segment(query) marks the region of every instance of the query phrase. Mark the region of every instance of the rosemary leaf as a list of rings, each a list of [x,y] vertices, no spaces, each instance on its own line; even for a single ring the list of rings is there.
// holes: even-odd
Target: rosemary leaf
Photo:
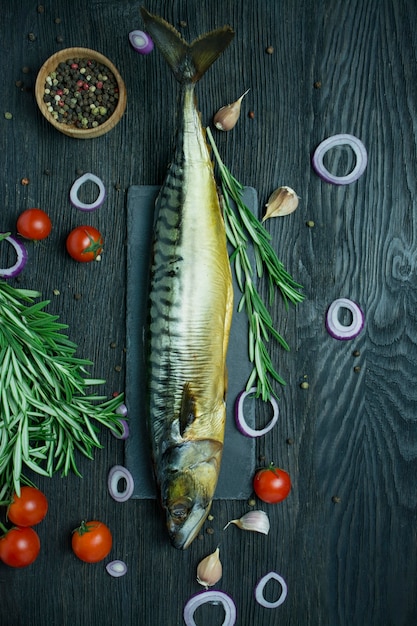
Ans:
[[[53,475],[50,473],[40,465],[30,459],[29,459],[25,461],[25,464],[29,469],[38,474],[46,477],[50,477]],[[18,494],[20,490],[20,483],[17,485],[15,485],[15,489]],[[27,479],[25,477],[25,483],[27,483]],[[20,477],[20,481],[22,480]]]
[[[111,399],[92,393],[86,393],[89,388],[105,383],[104,379],[89,377],[86,369],[93,362],[75,356],[77,346],[62,332],[69,327],[58,321],[59,317],[43,310],[50,301],[32,302],[42,294],[36,291],[13,288],[4,281],[0,282],[0,497],[11,496],[14,489],[20,495],[20,483],[32,484],[23,472],[27,469],[44,476],[52,476],[58,469],[66,476],[71,470],[80,476],[76,458],[79,452],[92,460],[94,448],[101,448],[98,425],[115,432],[122,432],[122,427],[116,410],[123,400],[123,394]]]
[[[11,416],[10,411],[7,394],[7,392],[4,386],[0,387],[2,409],[2,413],[3,421],[2,428],[3,428],[7,429],[10,421]]]
[[[87,416],[84,416],[84,421],[87,427],[92,439],[97,447],[100,447],[100,442],[97,436],[97,433],[98,429],[92,425],[90,421]]]
[[[1,459],[7,447],[9,441],[7,429],[2,424],[0,427],[1,436],[0,439],[0,457]]]
[[[103,384],[105,383],[105,380],[103,379],[84,378],[84,382],[86,386],[91,386]]]
[[[276,340],[286,350],[290,350],[287,342],[273,326],[272,317],[255,286],[253,277],[266,278],[270,306],[274,301],[275,289],[278,288],[287,307],[289,302],[296,304],[304,299],[303,294],[298,290],[302,288],[286,270],[283,264],[278,258],[271,244],[271,236],[261,223],[244,203],[242,197],[243,186],[231,173],[222,161],[210,129],[206,128],[207,134],[216,160],[220,175],[221,201],[227,239],[233,250],[230,256],[230,262],[234,266],[236,279],[242,295],[237,308],[238,312],[245,309],[248,320],[248,330],[249,360],[254,366],[247,381],[246,390],[256,386],[256,396],[268,401],[273,393],[272,380],[284,386],[285,382],[274,367],[267,346],[270,337]],[[254,268],[250,260],[247,252],[250,241],[254,256]],[[235,205],[233,209],[231,202]]]
[[[71,464],[71,458],[74,454],[72,442],[68,441],[66,449],[65,461],[64,465],[63,474],[64,476],[68,475]]]
[[[13,442],[13,483],[14,489],[18,494],[20,491],[20,477],[22,469],[22,452],[21,437],[21,433],[18,431],[15,438]]]

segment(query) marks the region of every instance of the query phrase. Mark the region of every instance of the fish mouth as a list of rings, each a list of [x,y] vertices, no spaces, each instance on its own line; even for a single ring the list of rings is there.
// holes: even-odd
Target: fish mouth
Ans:
[[[180,524],[167,510],[167,524],[168,532],[172,545],[177,549],[187,549],[196,537],[207,517],[211,506],[211,502],[205,507],[198,504],[195,504],[189,513],[185,521]]]

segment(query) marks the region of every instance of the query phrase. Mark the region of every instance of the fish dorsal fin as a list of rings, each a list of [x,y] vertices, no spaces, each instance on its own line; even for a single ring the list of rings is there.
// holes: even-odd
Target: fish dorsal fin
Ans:
[[[179,419],[179,423],[180,433],[182,437],[189,426],[193,423],[197,416],[196,413],[196,401],[194,395],[192,394],[190,382],[189,384],[188,382],[184,384],[183,389]]]
[[[230,43],[234,36],[234,32],[230,26],[224,26],[199,37],[190,44],[186,42],[178,31],[161,17],[150,14],[145,8],[141,6],[141,14],[147,30],[159,50],[169,65],[176,79],[181,83],[197,82]]]

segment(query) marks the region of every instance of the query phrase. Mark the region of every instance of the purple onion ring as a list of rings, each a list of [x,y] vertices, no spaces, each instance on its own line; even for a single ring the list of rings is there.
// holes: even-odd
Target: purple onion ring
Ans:
[[[129,40],[134,50],[139,53],[145,55],[149,54],[154,49],[154,44],[150,36],[146,33],[140,30],[134,30],[129,33]]]
[[[259,437],[269,432],[275,425],[279,416],[279,409],[277,401],[272,395],[269,400],[273,408],[273,415],[269,423],[262,429],[257,430],[252,428],[246,423],[243,406],[245,400],[247,396],[257,391],[255,386],[248,390],[240,393],[237,399],[235,407],[235,418],[238,429],[244,435],[248,437]]]
[[[106,570],[109,574],[110,576],[118,578],[119,577],[124,576],[127,572],[127,566],[125,562],[121,560],[114,560],[106,565]]]
[[[112,434],[116,439],[125,440],[129,437],[129,426],[126,420],[121,418],[118,420],[121,425],[123,429],[122,433],[120,435],[118,431],[112,430],[111,431]]]
[[[122,415],[120,416],[126,417],[128,413],[128,411],[126,405],[123,403],[119,405],[115,411],[116,413]]]
[[[106,196],[105,186],[99,177],[91,173],[85,173],[74,182],[70,190],[70,200],[73,206],[78,209],[85,212],[94,211],[102,205]],[[87,181],[91,181],[97,185],[99,189],[99,195],[95,201],[87,204],[79,200],[78,196],[78,192],[81,186]]]
[[[113,499],[118,502],[125,502],[132,496],[134,489],[134,481],[130,472],[124,466],[116,465],[111,468],[108,477],[108,490]],[[119,491],[119,481],[125,478],[126,484],[124,491]]]
[[[359,139],[352,135],[348,134],[338,134],[328,138],[321,142],[314,152],[312,162],[314,168],[316,172],[324,181],[337,185],[347,185],[357,180],[363,173],[367,166],[367,152],[365,146]],[[351,147],[356,157],[356,163],[352,171],[348,174],[344,176],[337,176],[330,173],[324,165],[324,157],[327,152],[334,147],[342,146],[347,145]]]
[[[6,241],[13,246],[15,250],[17,255],[17,259],[15,263],[11,266],[7,268],[0,268],[0,278],[12,278],[18,275],[24,268],[26,264],[28,256],[26,248],[23,243],[13,236],[9,235],[0,239]]]
[[[344,298],[339,298],[332,302],[327,311],[326,320],[326,328],[329,334],[334,338],[340,340],[347,340],[355,338],[361,331],[364,325],[364,314],[358,305],[350,299]],[[349,310],[352,315],[352,322],[348,325],[343,325],[339,320],[338,315],[341,308],[345,308]]]
[[[186,626],[197,626],[193,616],[198,607],[205,603],[222,604],[225,612],[225,618],[221,626],[234,626],[236,622],[236,614],[237,616],[236,605],[230,596],[223,592],[214,590],[203,591],[194,595],[189,599],[184,608],[183,615]]]
[[[285,601],[287,594],[288,589],[285,581],[282,576],[273,571],[271,571],[260,579],[257,584],[255,588],[255,598],[258,603],[262,606],[266,608],[276,608],[281,605]],[[273,579],[280,583],[282,589],[281,594],[278,599],[274,602],[270,602],[265,599],[263,594],[266,584]]]

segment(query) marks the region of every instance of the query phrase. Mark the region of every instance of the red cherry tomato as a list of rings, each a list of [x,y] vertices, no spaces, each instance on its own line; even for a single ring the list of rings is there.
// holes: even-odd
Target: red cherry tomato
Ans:
[[[259,469],[254,476],[253,483],[254,490],[257,496],[263,501],[269,503],[276,503],[282,501],[289,495],[291,488],[291,480],[289,474],[284,470],[275,467],[272,465],[267,468]]]
[[[66,241],[66,247],[69,254],[73,259],[79,262],[89,262],[95,260],[102,251],[103,245],[103,238],[100,232],[92,226],[83,225],[75,228],[69,234]]]
[[[8,508],[7,515],[8,519],[14,524],[23,527],[33,526],[39,523],[46,515],[48,508],[48,502],[46,497],[41,491],[34,487],[24,485],[21,489],[21,495],[14,494],[11,502]]]
[[[76,556],[81,560],[90,563],[94,563],[103,560],[110,552],[112,545],[112,535],[110,529],[103,523],[99,521],[81,522],[81,526],[74,530],[72,536],[72,548]]]
[[[22,237],[33,240],[42,240],[49,236],[52,229],[52,224],[50,218],[42,209],[34,208],[30,208],[21,213],[18,218],[16,227],[18,232]]]
[[[5,533],[0,539],[0,559],[6,564],[12,567],[18,568],[27,566],[34,562],[38,555],[40,550],[40,542],[38,534],[32,528],[14,527]]]

